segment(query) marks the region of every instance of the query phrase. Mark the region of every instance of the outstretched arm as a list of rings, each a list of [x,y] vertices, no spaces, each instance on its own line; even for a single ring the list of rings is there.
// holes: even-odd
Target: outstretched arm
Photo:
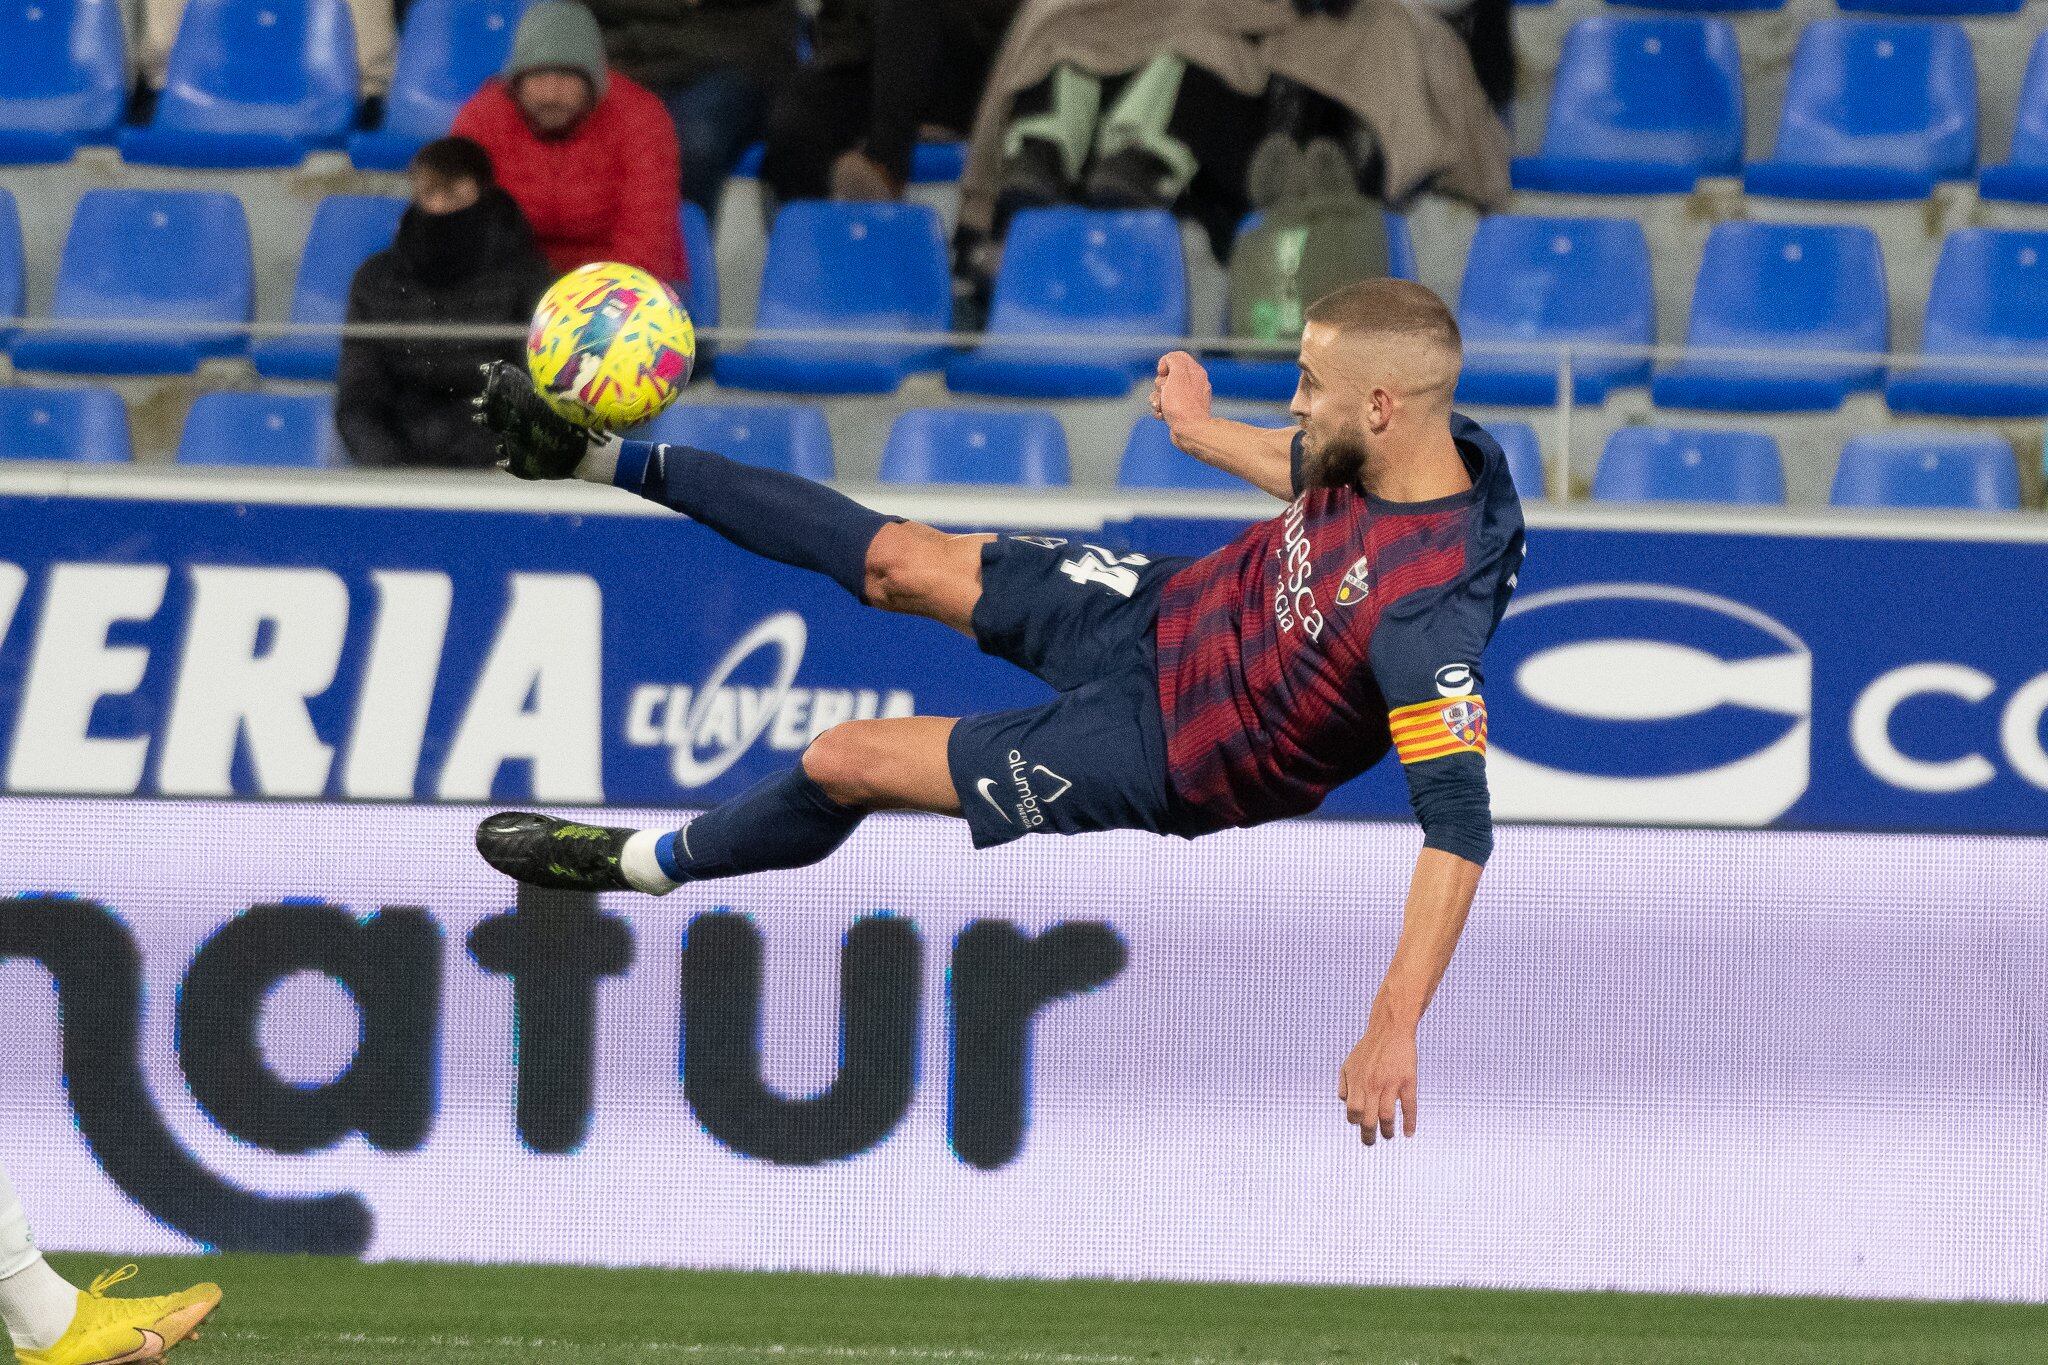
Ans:
[[[1407,898],[1400,937],[1369,1016],[1365,1034],[1348,1055],[1340,1071],[1339,1097],[1367,1146],[1378,1136],[1394,1137],[1398,1103],[1404,1135],[1413,1136],[1417,1125],[1417,1027],[1457,947],[1480,877],[1481,865],[1442,849],[1425,846],[1419,854]]]
[[[1294,498],[1292,455],[1295,428],[1267,429],[1214,416],[1211,410],[1211,391],[1205,370],[1188,352],[1178,350],[1161,358],[1151,398],[1153,414],[1166,422],[1175,445],[1184,452],[1239,477],[1284,501]]]

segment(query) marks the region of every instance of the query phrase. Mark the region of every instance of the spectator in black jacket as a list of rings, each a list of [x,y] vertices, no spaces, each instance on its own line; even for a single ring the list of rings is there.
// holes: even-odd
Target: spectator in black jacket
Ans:
[[[392,247],[369,258],[357,272],[350,291],[347,322],[395,324],[526,324],[553,277],[518,206],[494,181],[490,159],[480,144],[452,136],[430,143],[417,154],[409,170],[413,194]],[[336,425],[354,463],[368,466],[488,466],[495,458],[492,437],[471,421],[470,399],[480,391],[480,366],[493,359],[519,360],[524,352],[518,340],[350,338],[343,343],[336,395]]]

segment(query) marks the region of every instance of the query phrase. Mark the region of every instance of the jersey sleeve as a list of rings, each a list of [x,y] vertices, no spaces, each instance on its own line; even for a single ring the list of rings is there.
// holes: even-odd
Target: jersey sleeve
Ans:
[[[1393,745],[1408,783],[1412,805],[1424,831],[1424,844],[1483,865],[1492,847],[1492,822],[1485,758],[1488,725],[1478,658],[1493,626],[1490,592],[1482,602],[1468,582],[1399,603],[1381,621],[1370,643],[1371,668],[1385,701]]]

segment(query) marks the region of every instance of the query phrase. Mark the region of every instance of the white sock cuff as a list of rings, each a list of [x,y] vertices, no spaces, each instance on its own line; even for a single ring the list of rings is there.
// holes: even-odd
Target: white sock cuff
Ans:
[[[667,876],[660,863],[655,849],[663,832],[649,829],[638,831],[631,835],[621,851],[620,868],[629,883],[636,889],[651,895],[664,895],[681,885]]]
[[[603,433],[592,436],[586,453],[575,471],[576,477],[583,480],[609,485],[614,482],[623,441],[615,434]]]

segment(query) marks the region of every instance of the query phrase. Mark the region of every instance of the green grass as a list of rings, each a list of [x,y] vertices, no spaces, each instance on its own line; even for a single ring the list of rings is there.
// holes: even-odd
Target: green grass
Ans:
[[[236,1255],[202,1259],[156,1258],[121,1293],[160,1293],[202,1278],[222,1283],[226,1300],[199,1340],[175,1352],[175,1365],[521,1365],[526,1362],[867,1362],[1104,1365],[1183,1361],[1449,1365],[1710,1362],[1892,1362],[1927,1365],[2048,1360],[2048,1307],[1597,1294],[1067,1282],[1028,1282],[407,1264]],[[51,1259],[79,1283],[108,1260],[71,1255]]]

